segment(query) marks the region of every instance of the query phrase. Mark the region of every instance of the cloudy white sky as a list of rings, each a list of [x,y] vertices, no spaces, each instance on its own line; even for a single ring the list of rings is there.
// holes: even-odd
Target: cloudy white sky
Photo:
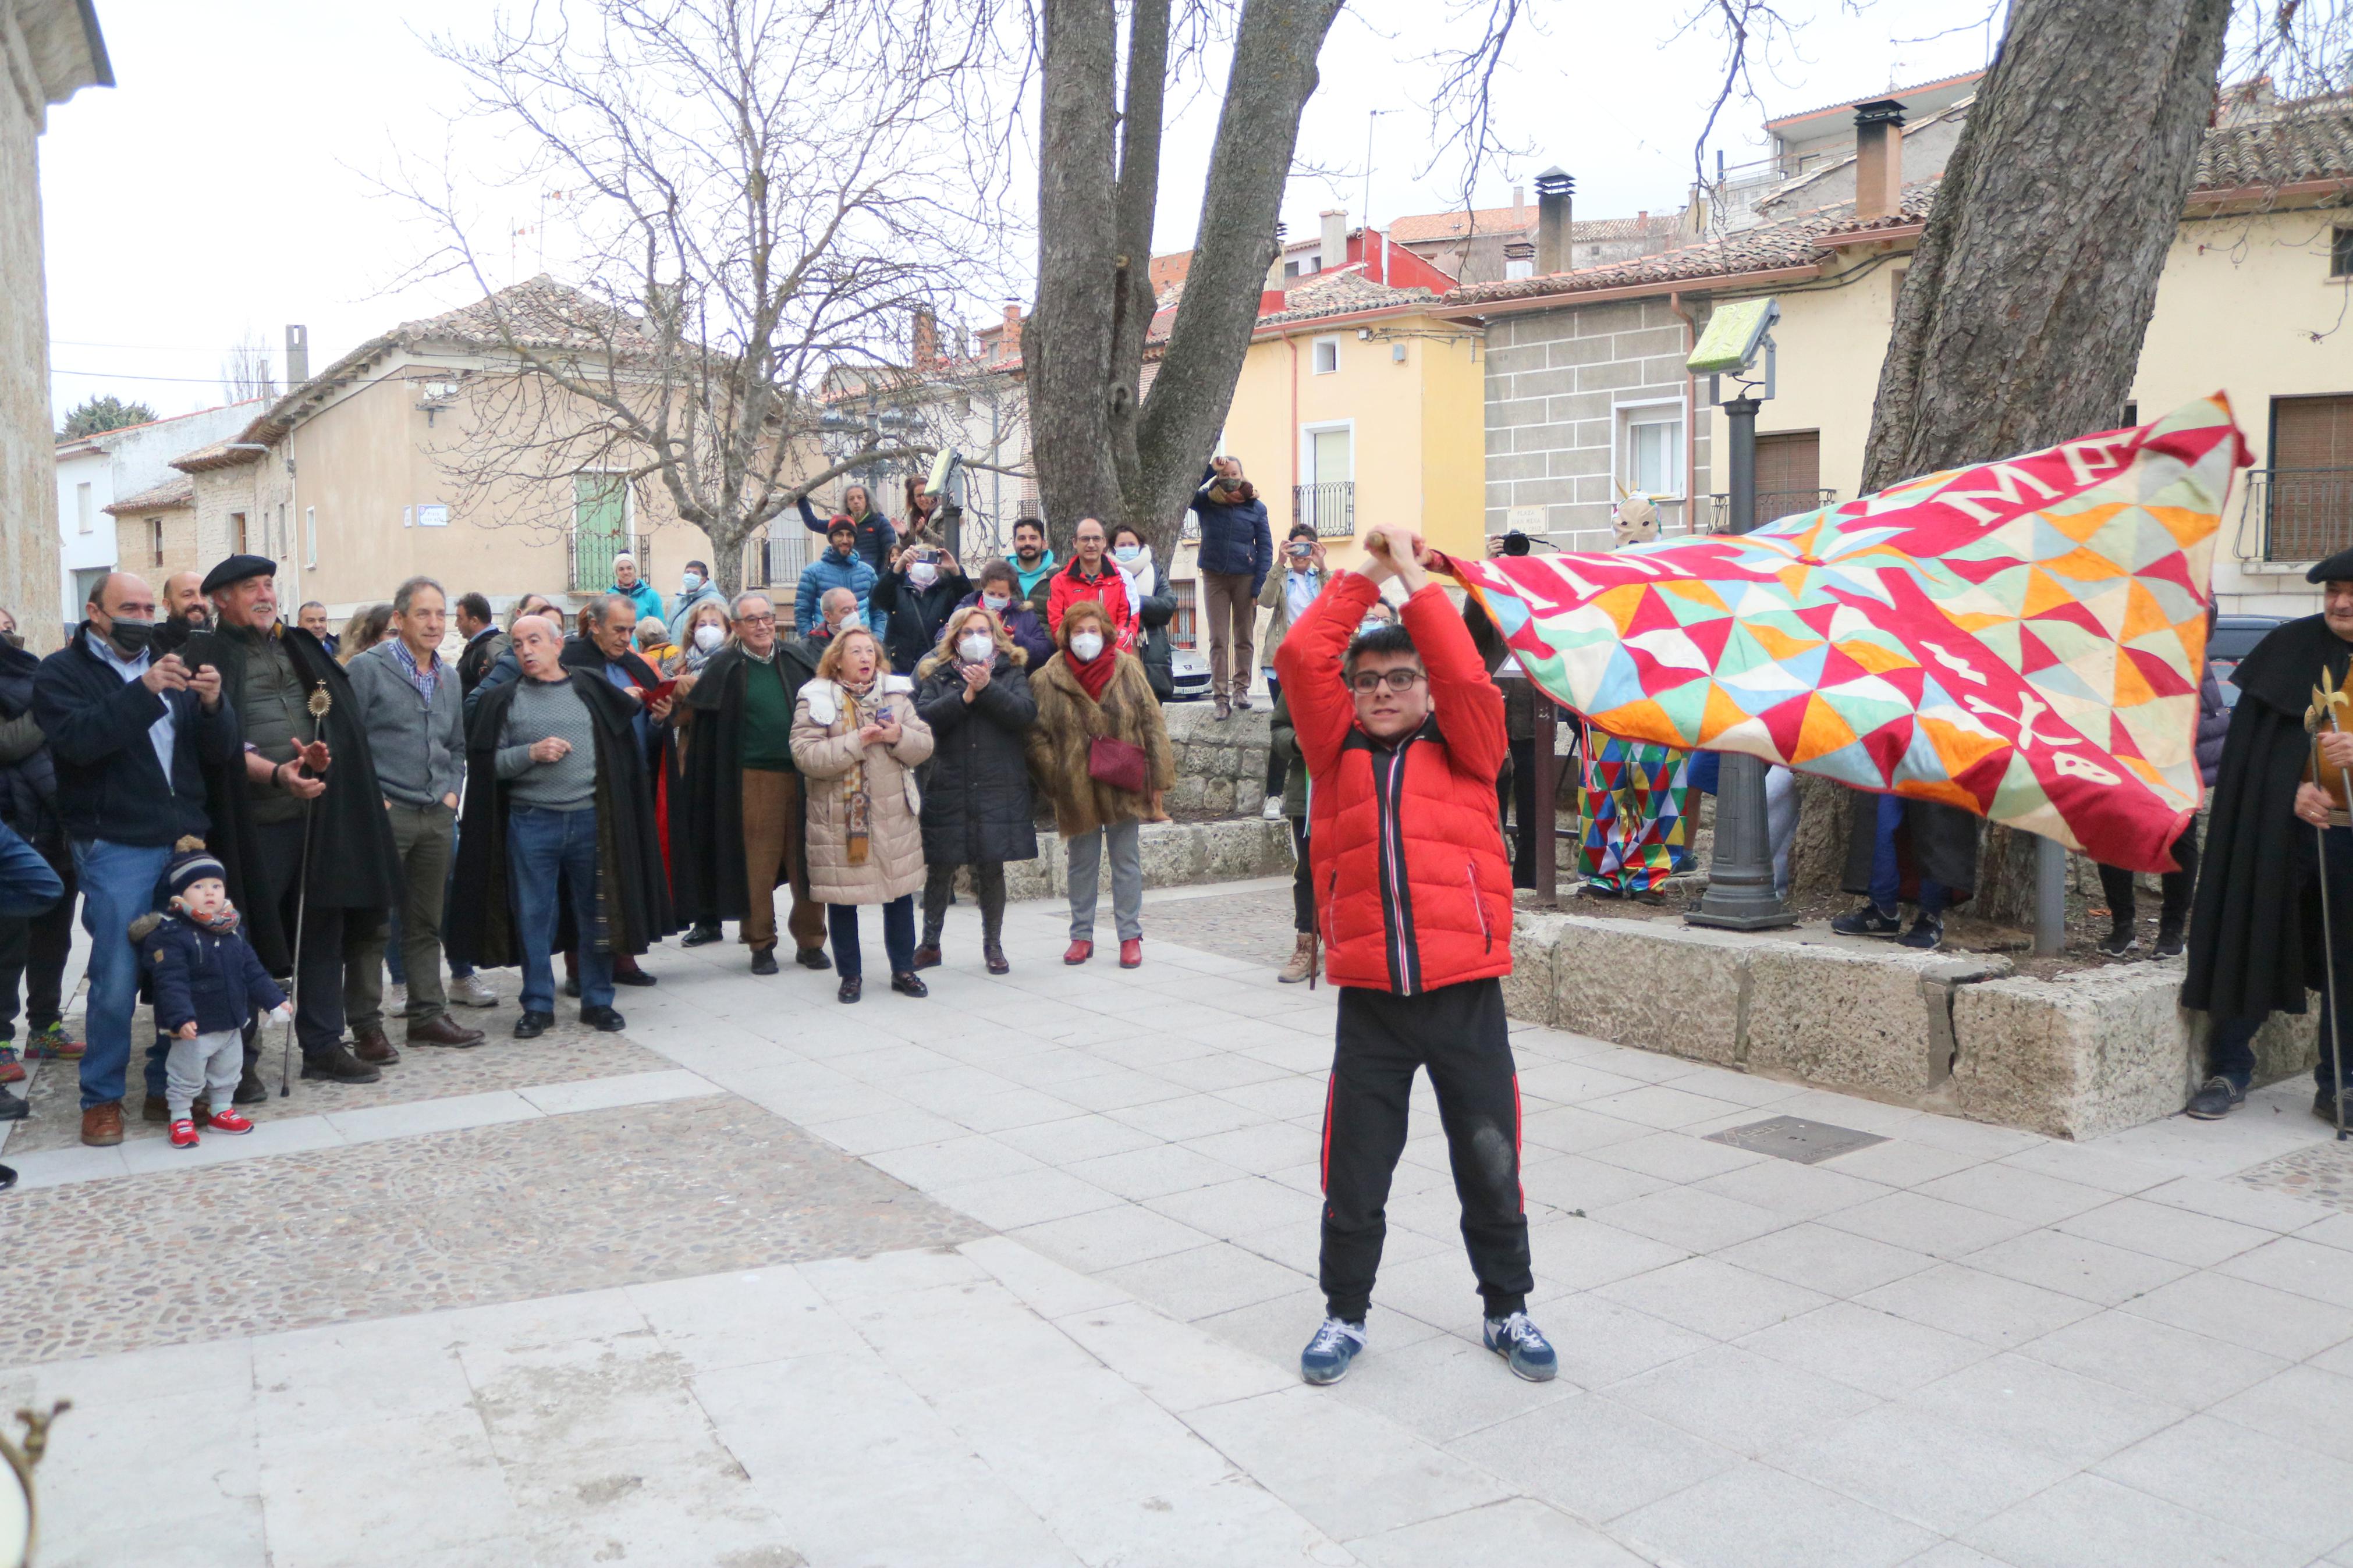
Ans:
[[[100,391],[144,400],[167,416],[221,402],[220,366],[230,346],[249,331],[277,344],[288,321],[310,328],[314,368],[388,325],[465,302],[456,282],[396,287],[433,238],[374,186],[399,152],[438,156],[457,89],[418,35],[467,35],[483,25],[480,0],[98,0],[118,86],[87,90],[52,113],[41,156],[57,407]],[[1476,199],[1492,205],[1555,162],[1575,174],[1581,218],[1679,208],[1690,178],[1694,141],[1718,81],[1718,44],[1703,34],[1673,37],[1685,6],[1635,6],[1603,0],[1534,0],[1546,31],[1522,37],[1497,89],[1504,133],[1534,151],[1483,177]],[[1366,132],[1374,135],[1369,207],[1375,221],[1451,205],[1461,172],[1454,165],[1428,171],[1430,51],[1444,41],[1454,0],[1353,0],[1325,45],[1322,88],[1303,125],[1302,164],[1341,173],[1294,178],[1283,211],[1293,235],[1311,232],[1324,206],[1366,209]],[[1764,104],[1728,106],[1717,142],[1735,163],[1760,149],[1759,119],[1981,65],[1989,41],[1981,28],[1933,37],[1979,8],[1940,0],[1792,0],[1799,37],[1757,79]],[[1194,92],[1171,125],[1155,250],[1189,243],[1216,117],[1215,98]],[[506,269],[516,279],[541,270],[538,202],[514,196]]]

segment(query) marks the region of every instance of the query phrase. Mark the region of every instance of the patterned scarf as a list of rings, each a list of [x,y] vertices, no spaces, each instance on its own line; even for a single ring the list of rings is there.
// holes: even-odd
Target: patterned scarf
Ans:
[[[175,897],[171,901],[174,912],[189,923],[219,935],[227,936],[238,931],[242,918],[233,904],[225,900],[217,910],[208,917],[197,916]]]
[[[869,847],[871,805],[861,746],[857,760],[840,782],[844,805],[848,863],[854,866],[866,864]],[[863,687],[853,686],[845,679],[837,677],[835,684],[843,698],[835,732],[853,734],[881,718],[881,671],[880,668]]]

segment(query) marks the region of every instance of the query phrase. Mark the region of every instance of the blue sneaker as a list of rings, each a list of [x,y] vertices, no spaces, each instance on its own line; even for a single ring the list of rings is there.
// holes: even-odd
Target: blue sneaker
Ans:
[[[1336,1383],[1345,1376],[1352,1362],[1365,1345],[1365,1326],[1327,1316],[1300,1357],[1303,1379],[1310,1384],[1324,1385]]]
[[[1514,1374],[1531,1383],[1551,1381],[1557,1373],[1557,1360],[1554,1349],[1524,1311],[1515,1311],[1502,1319],[1490,1318],[1484,1321],[1483,1342],[1487,1348],[1504,1358]]]

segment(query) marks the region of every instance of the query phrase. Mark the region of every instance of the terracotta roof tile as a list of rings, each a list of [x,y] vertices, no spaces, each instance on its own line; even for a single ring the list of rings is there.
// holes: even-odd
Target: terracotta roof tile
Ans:
[[[1388,233],[1393,243],[1412,244],[1463,237],[1467,232],[1483,234],[1518,232],[1533,227],[1538,216],[1535,205],[1525,205],[1476,209],[1467,216],[1461,210],[1401,216],[1391,221]]]
[[[194,505],[194,479],[185,473],[112,503],[100,510],[116,516],[132,513],[188,507]]]
[[[1286,291],[1284,310],[1259,316],[1260,328],[1326,316],[1352,313],[1434,300],[1436,296],[1429,288],[1396,288],[1364,277],[1362,262],[1334,271],[1320,272],[1296,283]]]
[[[187,474],[259,462],[261,454],[258,451],[232,449],[236,446],[248,442],[251,437],[250,428],[239,435],[236,441],[221,440],[201,447],[171,460],[171,465]]]
[[[2284,184],[2333,177],[2353,176],[2353,111],[2335,102],[2327,107],[2302,110],[2292,110],[2243,124],[2210,130],[2199,153],[2195,186],[2200,191]]]

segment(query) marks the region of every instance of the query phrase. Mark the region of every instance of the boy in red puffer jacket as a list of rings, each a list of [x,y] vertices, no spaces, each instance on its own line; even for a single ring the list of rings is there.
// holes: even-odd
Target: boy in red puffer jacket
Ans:
[[[1365,1320],[1385,1237],[1385,1199],[1407,1136],[1410,1088],[1418,1068],[1430,1072],[1463,1210],[1462,1230],[1485,1310],[1484,1342],[1529,1381],[1553,1378],[1557,1357],[1524,1310],[1533,1282],[1519,1173],[1520,1100],[1499,979],[1511,972],[1512,877],[1496,821],[1493,781],[1508,751],[1502,699],[1453,605],[1427,574],[1423,542],[1407,528],[1386,524],[1369,531],[1366,563],[1337,577],[1288,630],[1275,662],[1311,782],[1309,848],[1329,978],[1342,989],[1324,1134],[1324,1208],[1320,1273],[1328,1315],[1301,1358],[1309,1384],[1338,1382],[1365,1342]],[[1364,626],[1365,616],[1390,575],[1409,591],[1398,626]]]

